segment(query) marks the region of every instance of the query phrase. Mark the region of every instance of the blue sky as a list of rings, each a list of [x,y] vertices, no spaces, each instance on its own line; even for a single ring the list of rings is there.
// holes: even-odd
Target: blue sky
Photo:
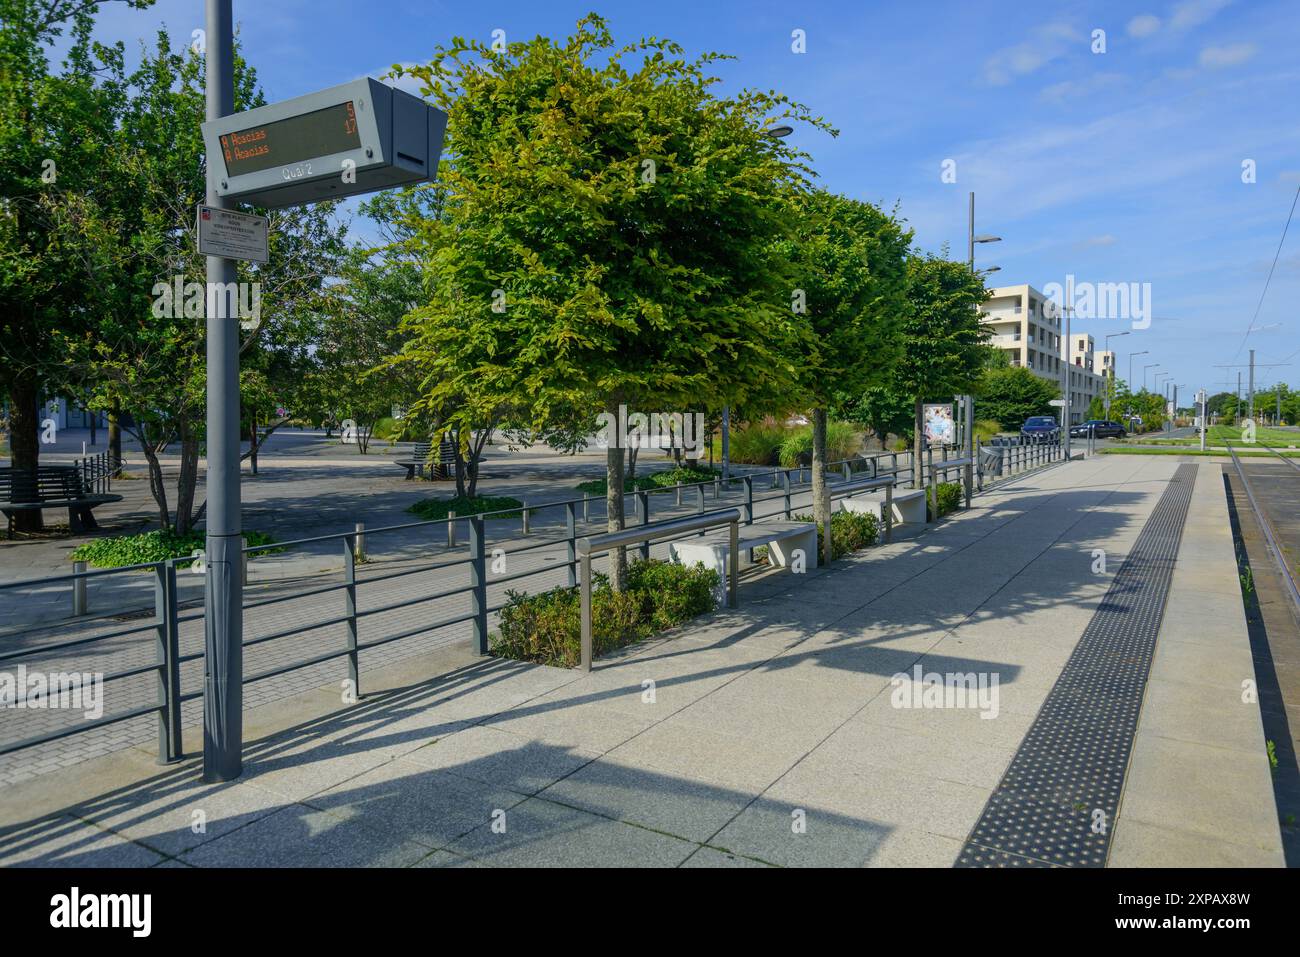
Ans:
[[[965,255],[967,192],[976,191],[976,231],[1003,236],[1003,242],[977,247],[978,262],[1002,267],[989,284],[1089,282],[1150,283],[1155,315],[1150,328],[1113,341],[1125,377],[1128,351],[1150,350],[1134,364],[1158,362],[1176,383],[1218,391],[1237,374],[1216,364],[1242,363],[1253,346],[1260,364],[1290,362],[1290,367],[1258,370],[1256,383],[1300,382],[1300,323],[1293,305],[1300,290],[1300,221],[1292,225],[1257,321],[1250,325],[1300,180],[1300,5],[1294,0],[1147,0],[1065,3],[979,0],[888,2],[603,2],[455,2],[234,0],[235,19],[270,100],[287,98],[365,75],[380,76],[395,62],[423,62],[435,44],[456,36],[563,36],[590,9],[605,15],[620,41],[653,34],[673,38],[691,51],[716,50],[739,58],[720,69],[729,87],[776,89],[808,104],[842,130],[839,138],[801,129],[792,140],[810,153],[825,187],[891,208],[896,202],[924,248]],[[164,22],[179,38],[204,25],[201,0],[165,0],[146,12],[107,8],[100,16],[100,39],[136,42]],[[1097,337],[1131,327],[1119,319],[1074,323]],[[943,183],[940,172],[945,159],[956,160],[956,183]],[[1093,30],[1105,30],[1105,53],[1093,53]],[[1242,183],[1244,160],[1255,162],[1256,183]],[[806,35],[806,53],[791,51],[795,29]]]

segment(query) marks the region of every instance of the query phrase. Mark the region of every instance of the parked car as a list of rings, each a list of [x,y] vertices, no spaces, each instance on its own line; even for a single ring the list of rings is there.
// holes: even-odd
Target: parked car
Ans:
[[[1041,438],[1059,438],[1060,426],[1056,418],[1052,416],[1035,416],[1027,418],[1020,431],[1022,436]]]
[[[1124,438],[1128,435],[1124,427],[1118,422],[1111,420],[1089,420],[1070,428],[1070,436],[1087,438],[1091,429],[1096,438]]]

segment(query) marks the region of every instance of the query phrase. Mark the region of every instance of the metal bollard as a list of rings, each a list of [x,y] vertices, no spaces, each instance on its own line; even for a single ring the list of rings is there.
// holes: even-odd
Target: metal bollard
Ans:
[[[583,523],[590,523],[589,508],[589,493],[583,492]]]
[[[675,484],[676,492],[676,505],[678,506],[682,505],[682,483],[679,479]]]
[[[359,562],[365,562],[365,540],[364,533],[365,527],[364,523],[357,522],[355,526],[354,559]]]
[[[453,510],[449,510],[448,514],[447,529],[447,545],[448,549],[452,549],[456,547],[456,523],[457,513]]]
[[[719,499],[720,495],[720,479],[716,476],[713,481],[713,485],[714,497],[715,501]]]
[[[530,532],[530,512],[525,501],[524,500],[522,510],[523,534],[527,536]]]
[[[72,601],[73,609],[72,613],[74,617],[87,615],[86,579],[81,577],[74,578]],[[77,560],[74,564],[74,572],[79,575],[85,573],[87,569],[87,562]]]

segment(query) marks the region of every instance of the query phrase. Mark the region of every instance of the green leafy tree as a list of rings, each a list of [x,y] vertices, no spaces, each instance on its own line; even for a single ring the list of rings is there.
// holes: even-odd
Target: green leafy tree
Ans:
[[[387,259],[366,248],[353,247],[341,268],[339,281],[331,286],[322,303],[322,322],[316,356],[321,393],[328,396],[327,403],[353,424],[359,453],[366,454],[376,422],[390,415],[394,407],[407,408],[419,394],[409,369],[388,361],[403,348],[404,336],[400,330],[401,320],[422,299],[419,273],[409,264]]]
[[[1021,424],[1031,416],[1055,414],[1056,409],[1049,403],[1060,395],[1059,386],[1022,366],[985,370],[979,381],[976,392],[976,406],[979,416],[997,420],[1005,430],[1018,430]]]
[[[987,362],[987,329],[981,322],[979,307],[988,297],[982,278],[963,264],[932,255],[912,255],[907,264],[907,309],[902,327],[904,354],[888,387],[893,396],[911,398],[913,409],[914,482],[921,487],[923,442],[922,407],[926,401],[950,400],[953,395],[972,392]],[[980,416],[1002,419],[991,411],[977,406]]]
[[[819,190],[800,198],[795,204],[794,237],[778,242],[778,251],[790,263],[795,316],[801,320],[794,363],[797,388],[811,407],[812,431],[812,485],[815,521],[828,528],[830,518],[825,476],[828,409],[844,395],[855,396],[886,381],[903,352],[899,329],[906,309],[908,247],[912,236],[892,217],[869,204]],[[830,536],[824,539],[824,562],[830,563]]]
[[[42,394],[77,393],[75,372],[54,334],[86,326],[101,292],[98,275],[104,252],[96,243],[104,234],[101,198],[113,181],[111,142],[121,97],[122,46],[107,48],[93,43],[92,34],[98,3],[70,3],[63,0],[0,0],[0,361],[0,400],[8,403],[11,458],[15,467],[33,470],[39,461],[37,405]],[[16,516],[17,528],[30,531],[41,528],[41,512],[35,509]],[[69,45],[60,70],[53,71],[46,51],[61,39]],[[152,0],[131,0],[129,7],[147,7]]]
[[[591,14],[562,42],[540,37],[495,48],[458,38],[435,52],[431,63],[406,71],[423,81],[423,93],[450,115],[436,196],[411,224],[412,248],[426,272],[429,300],[412,314],[406,360],[417,365],[424,392],[419,405],[462,435],[486,428],[497,409],[513,409],[514,424],[538,432],[625,406],[638,411],[713,411],[758,397],[769,400],[791,379],[789,293],[773,255],[773,240],[783,234],[788,197],[806,181],[801,155],[765,133],[779,116],[812,119],[784,97],[747,90],[726,99],[713,94],[715,53],[688,60],[679,45],[654,37],[616,48],[604,19]],[[623,527],[623,453],[612,444],[607,455],[609,528]],[[611,582],[621,590],[626,559],[619,549],[611,563]]]

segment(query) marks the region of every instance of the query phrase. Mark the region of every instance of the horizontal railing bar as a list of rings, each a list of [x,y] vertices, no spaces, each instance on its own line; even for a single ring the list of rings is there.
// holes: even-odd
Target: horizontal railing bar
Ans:
[[[49,652],[105,640],[132,635],[142,632],[156,629],[159,623],[155,620],[147,624],[102,635],[98,635],[45,645],[35,648],[28,648],[10,652],[0,653],[0,662],[24,656],[39,656]]]
[[[349,655],[351,653],[349,649],[343,649],[338,651],[326,653],[310,659],[305,659],[301,661],[244,678],[243,683],[245,685],[281,675],[289,672]]]
[[[633,527],[592,537],[579,538],[576,545],[578,555],[589,555],[610,549],[649,541],[683,532],[687,532],[727,524],[732,521],[742,521],[740,509],[730,508],[688,517]]]
[[[424,624],[400,633],[357,645],[359,650],[375,647],[395,641],[472,620],[476,615],[472,612],[463,616],[430,624]]]
[[[342,589],[347,587],[346,583],[340,582],[303,591],[261,600],[243,605],[245,611],[254,609],[295,599],[310,597]]]
[[[75,572],[52,576],[8,582],[0,582],[0,590],[40,584],[53,583],[101,577],[149,569],[156,569],[166,563],[162,561],[135,565],[118,567],[107,569],[91,569],[81,572]]]
[[[359,618],[396,610],[429,601],[450,597],[471,591],[473,586],[466,585],[440,592],[419,596],[376,608],[357,611],[356,617]]]
[[[300,624],[296,627],[242,642],[243,647],[251,647],[287,637],[338,624],[345,623],[350,620],[350,616],[345,615],[319,622]]]
[[[7,745],[0,745],[0,755],[2,755],[57,740],[105,726],[145,715],[162,711],[163,705],[151,705],[131,710],[96,720],[90,723],[80,724],[54,732],[21,740]]]

